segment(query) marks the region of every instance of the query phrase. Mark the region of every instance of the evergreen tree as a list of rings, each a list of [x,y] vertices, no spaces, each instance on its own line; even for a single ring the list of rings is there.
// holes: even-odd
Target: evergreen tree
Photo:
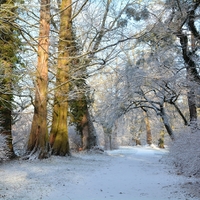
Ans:
[[[17,52],[20,46],[20,42],[18,32],[18,28],[16,25],[17,14],[17,10],[15,6],[15,0],[4,0],[0,2],[0,27],[1,25],[0,32],[0,117],[0,121],[1,133],[7,136],[7,142],[9,149],[10,153],[10,157],[14,156],[14,152],[12,142],[12,135],[11,131],[12,123],[13,99],[13,92],[15,81],[15,74],[14,76],[16,65],[19,60],[17,56]]]
[[[92,100],[90,96],[90,87],[87,85],[86,80],[88,78],[87,67],[89,64],[89,60],[85,58],[78,59],[77,56],[79,56],[80,52],[79,53],[80,49],[78,42],[79,42],[76,37],[74,32],[73,41],[74,52],[73,65],[73,69],[70,70],[71,77],[70,86],[71,99],[69,99],[69,110],[70,122],[76,127],[77,133],[81,135],[82,143],[82,148],[83,150],[87,149],[91,149],[93,147],[97,145],[97,140],[96,133],[89,110],[89,106],[90,106]]]
[[[49,43],[50,21],[50,0],[41,0],[40,17],[40,24],[38,48],[38,56],[36,76],[36,80],[35,84],[36,88],[35,95],[34,110],[34,114],[28,144],[27,151],[30,156],[34,154],[40,159],[48,157],[48,140],[47,117],[47,98],[48,76],[48,59]]]
[[[56,81],[56,88],[54,97],[53,114],[52,124],[50,134],[50,144],[52,148],[52,154],[55,155],[65,156],[66,154],[70,154],[68,135],[68,126],[67,122],[68,110],[68,104],[69,82],[69,78],[70,67],[72,63],[70,57],[73,51],[72,40],[73,35],[72,30],[72,0],[62,0],[60,7],[60,27],[59,31],[58,54],[57,64]]]

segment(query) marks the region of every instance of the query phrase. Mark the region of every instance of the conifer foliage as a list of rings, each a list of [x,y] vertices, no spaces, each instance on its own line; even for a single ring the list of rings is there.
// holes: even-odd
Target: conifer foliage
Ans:
[[[1,129],[1,133],[6,136],[7,145],[8,145],[10,153],[10,157],[14,156],[12,141],[12,136],[11,132],[12,122],[13,100],[13,96],[15,83],[15,67],[18,62],[17,51],[19,50],[20,42],[18,33],[18,28],[15,23],[17,16],[17,10],[15,6],[15,0],[4,0],[0,2],[0,40],[0,109],[1,123],[0,121]]]

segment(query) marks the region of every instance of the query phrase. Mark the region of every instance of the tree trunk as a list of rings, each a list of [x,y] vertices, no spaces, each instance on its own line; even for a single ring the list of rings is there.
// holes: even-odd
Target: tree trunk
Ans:
[[[10,64],[5,62],[2,62],[4,68],[3,76],[4,78],[2,82],[4,87],[3,91],[0,92],[0,121],[1,127],[0,127],[2,135],[6,135],[6,138],[7,144],[9,148],[9,155],[8,155],[11,159],[14,155],[14,152],[12,142],[12,134],[11,130],[12,124],[12,103],[13,99],[12,90],[12,68]]]
[[[196,103],[195,96],[195,92],[193,88],[191,88],[190,91],[189,90],[187,97],[188,95],[188,102],[190,117],[190,122],[196,121],[197,120],[197,116]]]
[[[141,141],[140,138],[136,138],[135,140],[136,144],[136,146],[140,145],[139,146],[141,145]]]
[[[82,140],[83,150],[87,149],[91,149],[93,147],[97,145],[97,138],[96,133],[92,120],[90,116],[90,114],[88,110],[88,107],[86,111],[86,112],[83,116],[81,122],[81,126],[82,134],[81,132],[82,138]]]
[[[195,95],[195,88],[194,84],[195,82],[199,84],[200,84],[200,78],[194,58],[195,56],[195,51],[190,51],[189,52],[188,43],[189,45],[188,37],[186,34],[180,31],[181,32],[177,35],[180,39],[180,43],[182,48],[182,52],[183,58],[185,62],[186,66],[186,70],[187,74],[186,77],[188,84],[188,88],[189,90],[187,95],[188,97],[188,102],[190,117],[190,123],[192,127],[192,129],[196,129],[197,125],[197,115]],[[190,21],[189,25],[191,26],[191,23],[195,23],[191,21]],[[192,50],[194,49],[194,44],[193,44],[192,45]],[[192,43],[193,43],[193,39],[191,37]],[[191,34],[193,38],[193,32],[192,34],[191,32]]]
[[[160,137],[158,141],[158,147],[163,149],[164,147],[165,149],[164,144],[164,137],[165,133],[164,130],[161,130],[160,133]]]
[[[187,94],[188,99],[188,103],[190,116],[190,122],[191,130],[194,131],[196,130],[197,126],[197,115],[196,100],[194,88],[190,88]]]
[[[147,138],[146,136],[147,140],[147,144],[150,145],[152,144],[152,139],[151,128],[149,118],[146,110],[144,110],[144,115],[145,119],[144,117],[146,128]]]
[[[87,101],[83,101],[84,104],[83,107],[86,107],[86,111],[81,117],[83,118],[79,121],[81,121],[81,127],[83,123],[84,128],[80,128],[83,130],[81,131],[82,139],[83,149],[89,149],[94,146],[97,145],[97,140],[96,131],[95,129],[89,113],[88,110],[88,103]],[[106,27],[105,29],[106,20],[108,16],[108,13],[110,6],[111,1],[109,0],[106,1],[105,11],[103,17],[103,19],[101,23],[101,27],[99,32],[98,33],[95,37],[94,43],[93,47],[91,51],[90,59],[87,59],[85,65],[89,65],[89,64],[92,60],[93,57],[94,59],[95,54],[97,51],[99,47],[103,37],[106,33]],[[82,76],[80,80],[83,80],[87,74],[86,68],[82,67],[81,72],[82,70]],[[82,100],[86,99],[85,93],[84,95],[83,93],[83,97],[80,101],[82,102]],[[83,84],[81,84],[82,86],[87,84],[84,82],[86,81],[82,81]],[[87,122],[86,125],[88,122],[88,129],[87,126],[85,128],[85,122]]]
[[[83,150],[90,149],[95,146],[97,145],[97,140],[96,131],[94,127],[93,122],[90,115],[87,103],[87,99],[83,91],[85,91],[85,87],[84,89],[85,83],[85,78],[83,81],[80,76],[80,78],[78,81],[79,84],[78,85],[76,81],[72,82],[72,86],[75,85],[80,91],[76,92],[78,93],[77,98],[72,99],[70,102],[70,114],[71,123],[72,123],[76,126],[77,132],[81,135],[82,143],[82,148]]]
[[[53,116],[52,125],[50,133],[50,142],[52,149],[52,154],[56,155],[65,156],[66,154],[70,154],[68,135],[67,115],[68,111],[68,104],[69,82],[69,70],[71,62],[70,57],[71,54],[74,50],[73,42],[72,21],[71,17],[72,13],[72,0],[62,0],[61,6],[60,22],[59,41],[58,52],[59,52],[57,64],[56,85],[55,97],[54,98]]]
[[[184,115],[176,104],[175,101],[173,104],[175,108],[181,117],[184,122],[185,125],[189,125],[188,124],[187,120]]]
[[[34,114],[28,144],[27,151],[30,156],[34,154],[40,159],[48,157],[48,140],[47,117],[47,98],[48,76],[48,62],[49,42],[50,20],[50,0],[41,0],[40,19],[40,30],[39,34],[38,55],[38,59],[36,75],[36,80],[35,87],[36,87],[34,107]]]
[[[174,140],[175,138],[173,131],[169,123],[167,116],[165,112],[164,105],[160,105],[160,114],[165,127],[171,139]]]
[[[107,150],[112,150],[112,128],[109,128],[103,125],[104,137],[104,149]]]

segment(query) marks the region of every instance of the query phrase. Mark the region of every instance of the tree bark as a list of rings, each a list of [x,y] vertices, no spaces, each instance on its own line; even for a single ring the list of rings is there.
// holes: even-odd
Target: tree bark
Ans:
[[[72,0],[62,0],[60,8],[60,22],[59,41],[58,52],[59,52],[57,64],[56,84],[56,88],[54,100],[53,115],[52,125],[50,133],[50,142],[52,149],[52,154],[56,155],[65,156],[66,154],[70,154],[68,135],[67,115],[68,111],[68,104],[69,82],[69,73],[71,61],[70,57],[70,53],[74,51],[73,42],[72,21],[71,17],[72,13]]]
[[[96,133],[92,120],[90,116],[90,114],[88,110],[88,109],[87,107],[86,111],[81,120],[82,140],[83,150],[87,149],[91,149],[93,147],[97,145]]]
[[[194,88],[190,88],[187,94],[188,104],[189,108],[190,120],[190,125],[193,131],[194,130],[197,128],[197,113],[196,102],[196,98]]]
[[[11,159],[14,155],[14,151],[12,143],[12,134],[11,130],[12,126],[12,103],[13,99],[12,90],[12,69],[11,64],[10,64],[6,62],[2,62],[4,69],[5,67],[3,74],[2,74],[4,78],[2,82],[3,87],[4,87],[3,91],[0,92],[0,115],[1,133],[6,136],[7,146],[8,144],[9,150],[9,155],[8,155]]]
[[[160,112],[161,118],[168,133],[171,139],[174,140],[175,138],[173,131],[170,125],[166,114],[165,111],[164,105],[160,105]]]
[[[146,110],[144,110],[144,117],[146,128],[147,138],[146,136],[147,142],[147,144],[150,145],[152,144],[152,137],[151,128],[150,124],[149,117]]]
[[[107,126],[103,125],[104,137],[104,149],[107,150],[112,150],[112,128],[108,128]]]
[[[84,101],[84,107],[86,107],[86,110],[84,114],[82,115],[81,124],[85,124],[84,120],[85,121],[87,121],[89,126],[89,128],[83,127],[85,128],[81,128],[81,132],[82,138],[83,149],[89,149],[94,146],[97,145],[97,140],[96,131],[92,122],[90,114],[88,110],[88,105],[87,101]],[[106,3],[105,11],[103,17],[103,19],[101,23],[101,27],[100,30],[96,36],[96,37],[93,47],[91,51],[90,59],[88,60],[87,61],[86,65],[89,64],[92,59],[95,55],[95,54],[99,47],[103,37],[106,33],[105,25],[109,10],[111,1],[109,0],[107,0]],[[87,68],[82,68],[82,73],[83,75],[87,74],[86,69]],[[86,99],[86,97],[84,93],[83,95],[83,99]],[[86,85],[85,83],[82,85]],[[84,78],[83,76],[82,79]]]
[[[50,0],[41,0],[40,17],[40,26],[38,50],[38,58],[36,74],[36,80],[35,87],[36,87],[34,107],[34,112],[32,124],[28,144],[27,151],[30,156],[34,154],[40,159],[48,157],[48,140],[47,117],[47,98],[48,76],[48,61],[49,43],[50,21]]]
[[[188,36],[184,34],[181,30],[177,36],[180,38],[180,43],[182,48],[182,52],[183,58],[185,62],[186,66],[186,70],[187,74],[186,77],[188,84],[188,95],[187,93],[188,98],[188,102],[190,117],[190,124],[195,127],[197,126],[197,117],[196,102],[195,91],[193,83],[195,83],[195,82],[199,84],[200,82],[200,78],[196,65],[195,61],[193,59],[194,52],[190,52],[188,49]],[[193,46],[192,48],[194,48]]]
[[[174,101],[173,105],[181,117],[184,122],[185,125],[189,125],[188,124],[187,120],[184,115],[179,108],[175,102]]]
[[[160,137],[158,141],[158,147],[162,149],[165,148],[164,143],[164,136],[165,134],[164,130],[161,130],[160,133]]]

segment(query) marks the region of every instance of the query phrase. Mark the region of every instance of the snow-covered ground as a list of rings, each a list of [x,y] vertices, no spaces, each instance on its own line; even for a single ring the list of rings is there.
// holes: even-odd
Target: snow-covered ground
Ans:
[[[161,158],[166,155],[167,150],[154,149],[150,147],[121,147],[120,149],[103,153],[92,152],[88,153],[83,152],[71,155],[73,157],[57,157],[53,156],[45,160],[23,161],[17,160],[4,163],[0,165],[0,199],[5,200],[81,200],[166,200],[170,199],[173,200],[195,200],[200,199],[198,179],[189,178],[176,174],[172,167],[163,162],[159,162]]]

